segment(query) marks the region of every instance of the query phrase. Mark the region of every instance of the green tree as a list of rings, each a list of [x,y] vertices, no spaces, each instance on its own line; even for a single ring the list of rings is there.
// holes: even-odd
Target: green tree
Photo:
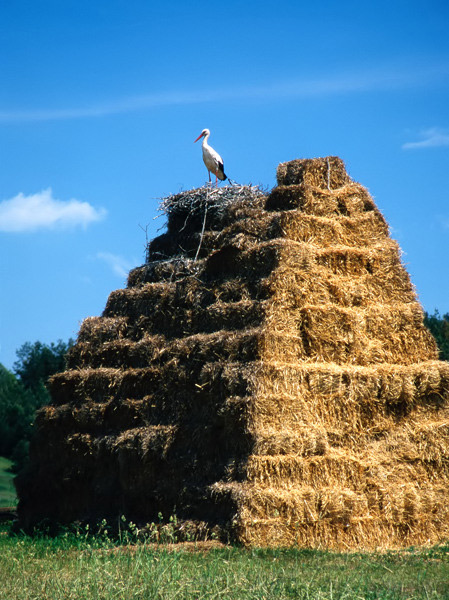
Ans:
[[[425,312],[424,322],[435,338],[440,352],[440,359],[448,361],[449,359],[449,313],[445,313],[442,317],[437,309],[432,316]]]
[[[18,359],[13,366],[14,372],[20,380],[24,387],[33,391],[39,399],[44,396],[48,401],[48,394],[45,388],[48,378],[55,373],[63,371],[65,367],[65,357],[68,351],[73,344],[73,340],[69,339],[68,344],[59,339],[57,343],[45,344],[38,341],[34,343],[27,342],[20,347],[16,352]]]
[[[71,338],[68,343],[61,341],[49,345],[38,342],[33,343],[27,342],[16,352],[18,359],[13,366],[15,375],[0,364],[0,454],[13,460],[15,472],[19,470],[25,465],[28,454],[28,446],[31,435],[35,411],[51,400],[46,385],[49,377],[65,369],[65,357],[68,351],[73,344]]]
[[[13,374],[2,365],[0,363],[0,455],[5,457],[12,458],[15,448],[19,440],[23,439],[29,435],[34,411],[34,399],[32,393],[26,390]]]

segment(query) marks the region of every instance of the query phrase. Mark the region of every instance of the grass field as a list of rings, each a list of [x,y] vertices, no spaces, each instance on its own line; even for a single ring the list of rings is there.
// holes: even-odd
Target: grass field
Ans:
[[[11,465],[11,461],[5,458],[0,457],[0,507],[11,507],[16,505],[17,501],[13,480],[14,475],[10,472],[8,470]]]
[[[144,542],[121,544],[112,542],[106,534],[94,537],[83,533],[64,535],[57,538],[13,536],[5,524],[0,532],[0,599],[25,600],[182,599],[294,599],[335,600],[414,599],[437,600],[449,598],[449,545],[431,548],[376,554],[372,553],[344,554],[297,549],[283,550],[248,550],[232,547],[216,547],[205,551],[200,545],[184,545],[175,550],[168,546],[156,546]]]

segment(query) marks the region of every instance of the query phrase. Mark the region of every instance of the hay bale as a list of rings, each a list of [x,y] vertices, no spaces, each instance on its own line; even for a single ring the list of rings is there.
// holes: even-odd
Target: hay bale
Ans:
[[[449,535],[449,510],[446,500],[449,477],[449,364],[438,361],[436,344],[423,324],[423,313],[401,258],[399,246],[389,236],[388,226],[366,189],[349,178],[340,159],[328,158],[287,162],[278,167],[278,186],[268,196],[254,186],[208,187],[169,196],[160,207],[167,220],[167,232],[149,243],[146,263],[130,272],[126,289],[111,292],[102,316],[86,319],[68,359],[68,370],[51,378],[52,404],[38,412],[29,470],[18,479],[20,523],[26,529],[44,518],[67,522],[125,515],[141,525],[177,511],[178,518],[219,527],[223,534],[247,545],[352,548],[386,548],[440,541]]]
[[[350,182],[351,180],[346,171],[344,163],[339,157],[330,156],[325,158],[294,160],[278,165],[277,170],[277,178],[278,186],[290,186],[304,183],[316,188],[327,188],[334,189],[342,186]]]

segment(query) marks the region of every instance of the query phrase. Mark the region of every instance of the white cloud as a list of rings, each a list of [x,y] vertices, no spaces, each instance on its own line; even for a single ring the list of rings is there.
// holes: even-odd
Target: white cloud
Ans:
[[[422,68],[394,63],[356,72],[339,73],[331,75],[327,74],[315,79],[298,78],[286,81],[273,81],[259,85],[237,86],[228,85],[222,88],[209,89],[165,91],[113,99],[111,101],[79,107],[66,107],[47,109],[24,109],[0,110],[0,123],[64,120],[102,117],[110,115],[149,110],[161,106],[192,105],[231,100],[265,101],[296,99],[315,97],[331,97],[336,95],[419,87],[440,81],[448,75],[449,69],[446,64],[429,65]]]
[[[135,265],[123,257],[112,253],[106,252],[97,252],[96,258],[105,261],[115,274],[123,278],[127,277],[129,272]]]
[[[52,190],[49,188],[38,193],[26,196],[21,193],[14,197],[0,202],[0,231],[7,232],[27,232],[45,228],[63,228],[81,226],[85,227],[92,222],[100,220],[106,215],[106,209],[96,209],[87,202],[72,199],[64,201],[53,198]]]
[[[449,130],[434,127],[432,128],[426,129],[420,132],[421,140],[414,142],[408,142],[402,145],[402,148],[407,150],[410,149],[420,149],[425,148],[436,147],[449,146]]]

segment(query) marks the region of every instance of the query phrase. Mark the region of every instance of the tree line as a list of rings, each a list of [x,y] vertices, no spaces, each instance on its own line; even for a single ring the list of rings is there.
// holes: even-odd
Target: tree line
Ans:
[[[29,442],[32,432],[35,411],[49,402],[50,398],[46,385],[48,378],[52,375],[65,369],[65,356],[74,342],[71,338],[68,342],[59,341],[48,345],[38,341],[34,343],[28,342],[22,345],[16,353],[17,359],[13,366],[13,372],[0,365],[0,455],[13,460],[13,468],[16,473],[23,467],[27,459]]]
[[[439,350],[439,359],[449,361],[449,312],[441,316],[436,309],[433,315],[425,314],[424,323],[433,335],[437,343]]]
[[[38,341],[34,343],[25,343],[16,353],[17,359],[11,372],[0,364],[0,455],[12,460],[16,472],[22,468],[27,460],[29,443],[32,431],[34,417],[36,410],[49,402],[50,398],[46,386],[47,381],[50,376],[65,369],[65,359],[67,352],[75,342],[71,339],[67,342],[60,341],[47,345]],[[425,313],[424,322],[435,338],[439,348],[440,359],[449,361],[449,313],[442,315],[436,310],[432,315]]]

